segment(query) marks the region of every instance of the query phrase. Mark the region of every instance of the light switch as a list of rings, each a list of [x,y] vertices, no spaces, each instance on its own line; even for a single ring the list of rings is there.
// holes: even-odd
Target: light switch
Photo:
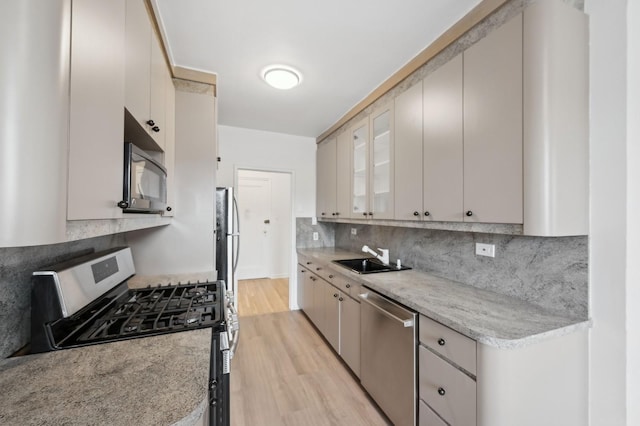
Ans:
[[[319,236],[318,232],[313,232],[313,239],[314,241],[318,241],[319,240]]]
[[[494,244],[490,244],[476,243],[476,245],[475,254],[480,256],[495,257],[495,246]]]

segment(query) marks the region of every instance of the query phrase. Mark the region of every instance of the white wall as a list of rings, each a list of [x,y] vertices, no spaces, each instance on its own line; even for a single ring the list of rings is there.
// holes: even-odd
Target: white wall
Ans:
[[[315,215],[315,156],[316,146],[314,138],[291,135],[226,126],[220,125],[219,130],[219,155],[222,160],[218,167],[217,180],[218,186],[234,186],[234,167],[263,170],[294,171],[294,216],[299,217],[309,217]]]
[[[638,407],[640,378],[638,373],[640,330],[638,283],[640,276],[640,231],[638,220],[640,213],[640,183],[638,136],[638,119],[640,112],[638,105],[638,27],[640,23],[637,1],[633,7],[624,0],[609,2],[586,0],[585,9],[590,16],[590,97],[590,181],[590,280],[591,314],[593,321],[590,343],[590,424],[594,426],[635,425],[640,424],[640,416]]]
[[[640,266],[637,262],[640,258],[640,166],[640,93],[640,1],[628,1],[627,26],[628,31],[627,42],[627,74],[628,78],[627,97],[627,212],[628,223],[627,236],[627,299],[626,303],[627,323],[627,403],[627,425],[640,425]]]

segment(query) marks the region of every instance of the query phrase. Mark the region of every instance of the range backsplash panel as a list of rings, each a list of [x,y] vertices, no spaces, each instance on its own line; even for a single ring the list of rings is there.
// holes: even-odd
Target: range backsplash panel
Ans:
[[[0,248],[0,357],[5,358],[24,346],[30,341],[31,275],[33,271],[88,253],[126,245],[124,234],[114,234],[105,236],[51,245],[5,248]]]

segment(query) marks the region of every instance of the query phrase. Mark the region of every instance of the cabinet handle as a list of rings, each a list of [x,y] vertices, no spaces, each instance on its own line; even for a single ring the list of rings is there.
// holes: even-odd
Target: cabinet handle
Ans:
[[[426,216],[430,216],[430,212],[429,211],[425,211],[424,214]]]
[[[122,209],[126,209],[129,205],[128,202],[127,202],[123,200],[117,203],[117,206]]]
[[[438,341],[437,341],[440,346],[444,346],[446,342],[445,341],[443,338],[439,338]]]
[[[348,282],[346,285],[346,288],[350,288],[351,286]]]
[[[171,210],[172,212],[172,207],[168,206],[166,207],[166,211],[170,212]]]
[[[332,296],[335,298],[339,297],[338,296],[338,294],[336,293]]]
[[[341,214],[338,212],[336,212],[335,215],[338,216]]]
[[[305,273],[305,270],[300,270],[301,273]]]
[[[471,216],[473,215],[473,212],[470,210],[466,212],[466,216],[470,217]]]
[[[335,216],[337,214],[334,212],[333,211],[332,216]]]
[[[154,126],[153,128],[152,126],[152,130],[157,133],[158,131],[159,133],[160,129],[158,126]]]
[[[307,261],[306,264],[309,265],[313,263],[311,261]]]
[[[414,211],[413,214],[415,216],[419,216],[419,212],[418,211]]]
[[[317,267],[316,270],[319,271],[322,269],[321,267]]]
[[[338,300],[341,302],[344,300],[341,296]]]
[[[441,387],[438,388],[438,393],[440,396],[444,396],[446,393],[445,389]]]
[[[373,216],[373,212],[369,212],[368,214],[369,216]]]
[[[149,120],[145,123],[150,126],[155,126],[155,122],[153,120]]]
[[[363,212],[363,215],[366,216],[367,216],[368,213],[367,212]]]
[[[334,275],[330,275],[328,276],[330,279],[334,278]]]
[[[324,216],[325,216],[325,212],[322,212],[321,215]]]

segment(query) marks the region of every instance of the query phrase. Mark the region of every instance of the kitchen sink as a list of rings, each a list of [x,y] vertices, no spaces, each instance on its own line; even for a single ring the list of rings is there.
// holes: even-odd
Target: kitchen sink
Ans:
[[[385,272],[389,272],[412,269],[410,267],[402,266],[399,268],[392,265],[387,265],[373,258],[360,258],[356,259],[335,260],[332,262],[360,274],[365,274]]]

